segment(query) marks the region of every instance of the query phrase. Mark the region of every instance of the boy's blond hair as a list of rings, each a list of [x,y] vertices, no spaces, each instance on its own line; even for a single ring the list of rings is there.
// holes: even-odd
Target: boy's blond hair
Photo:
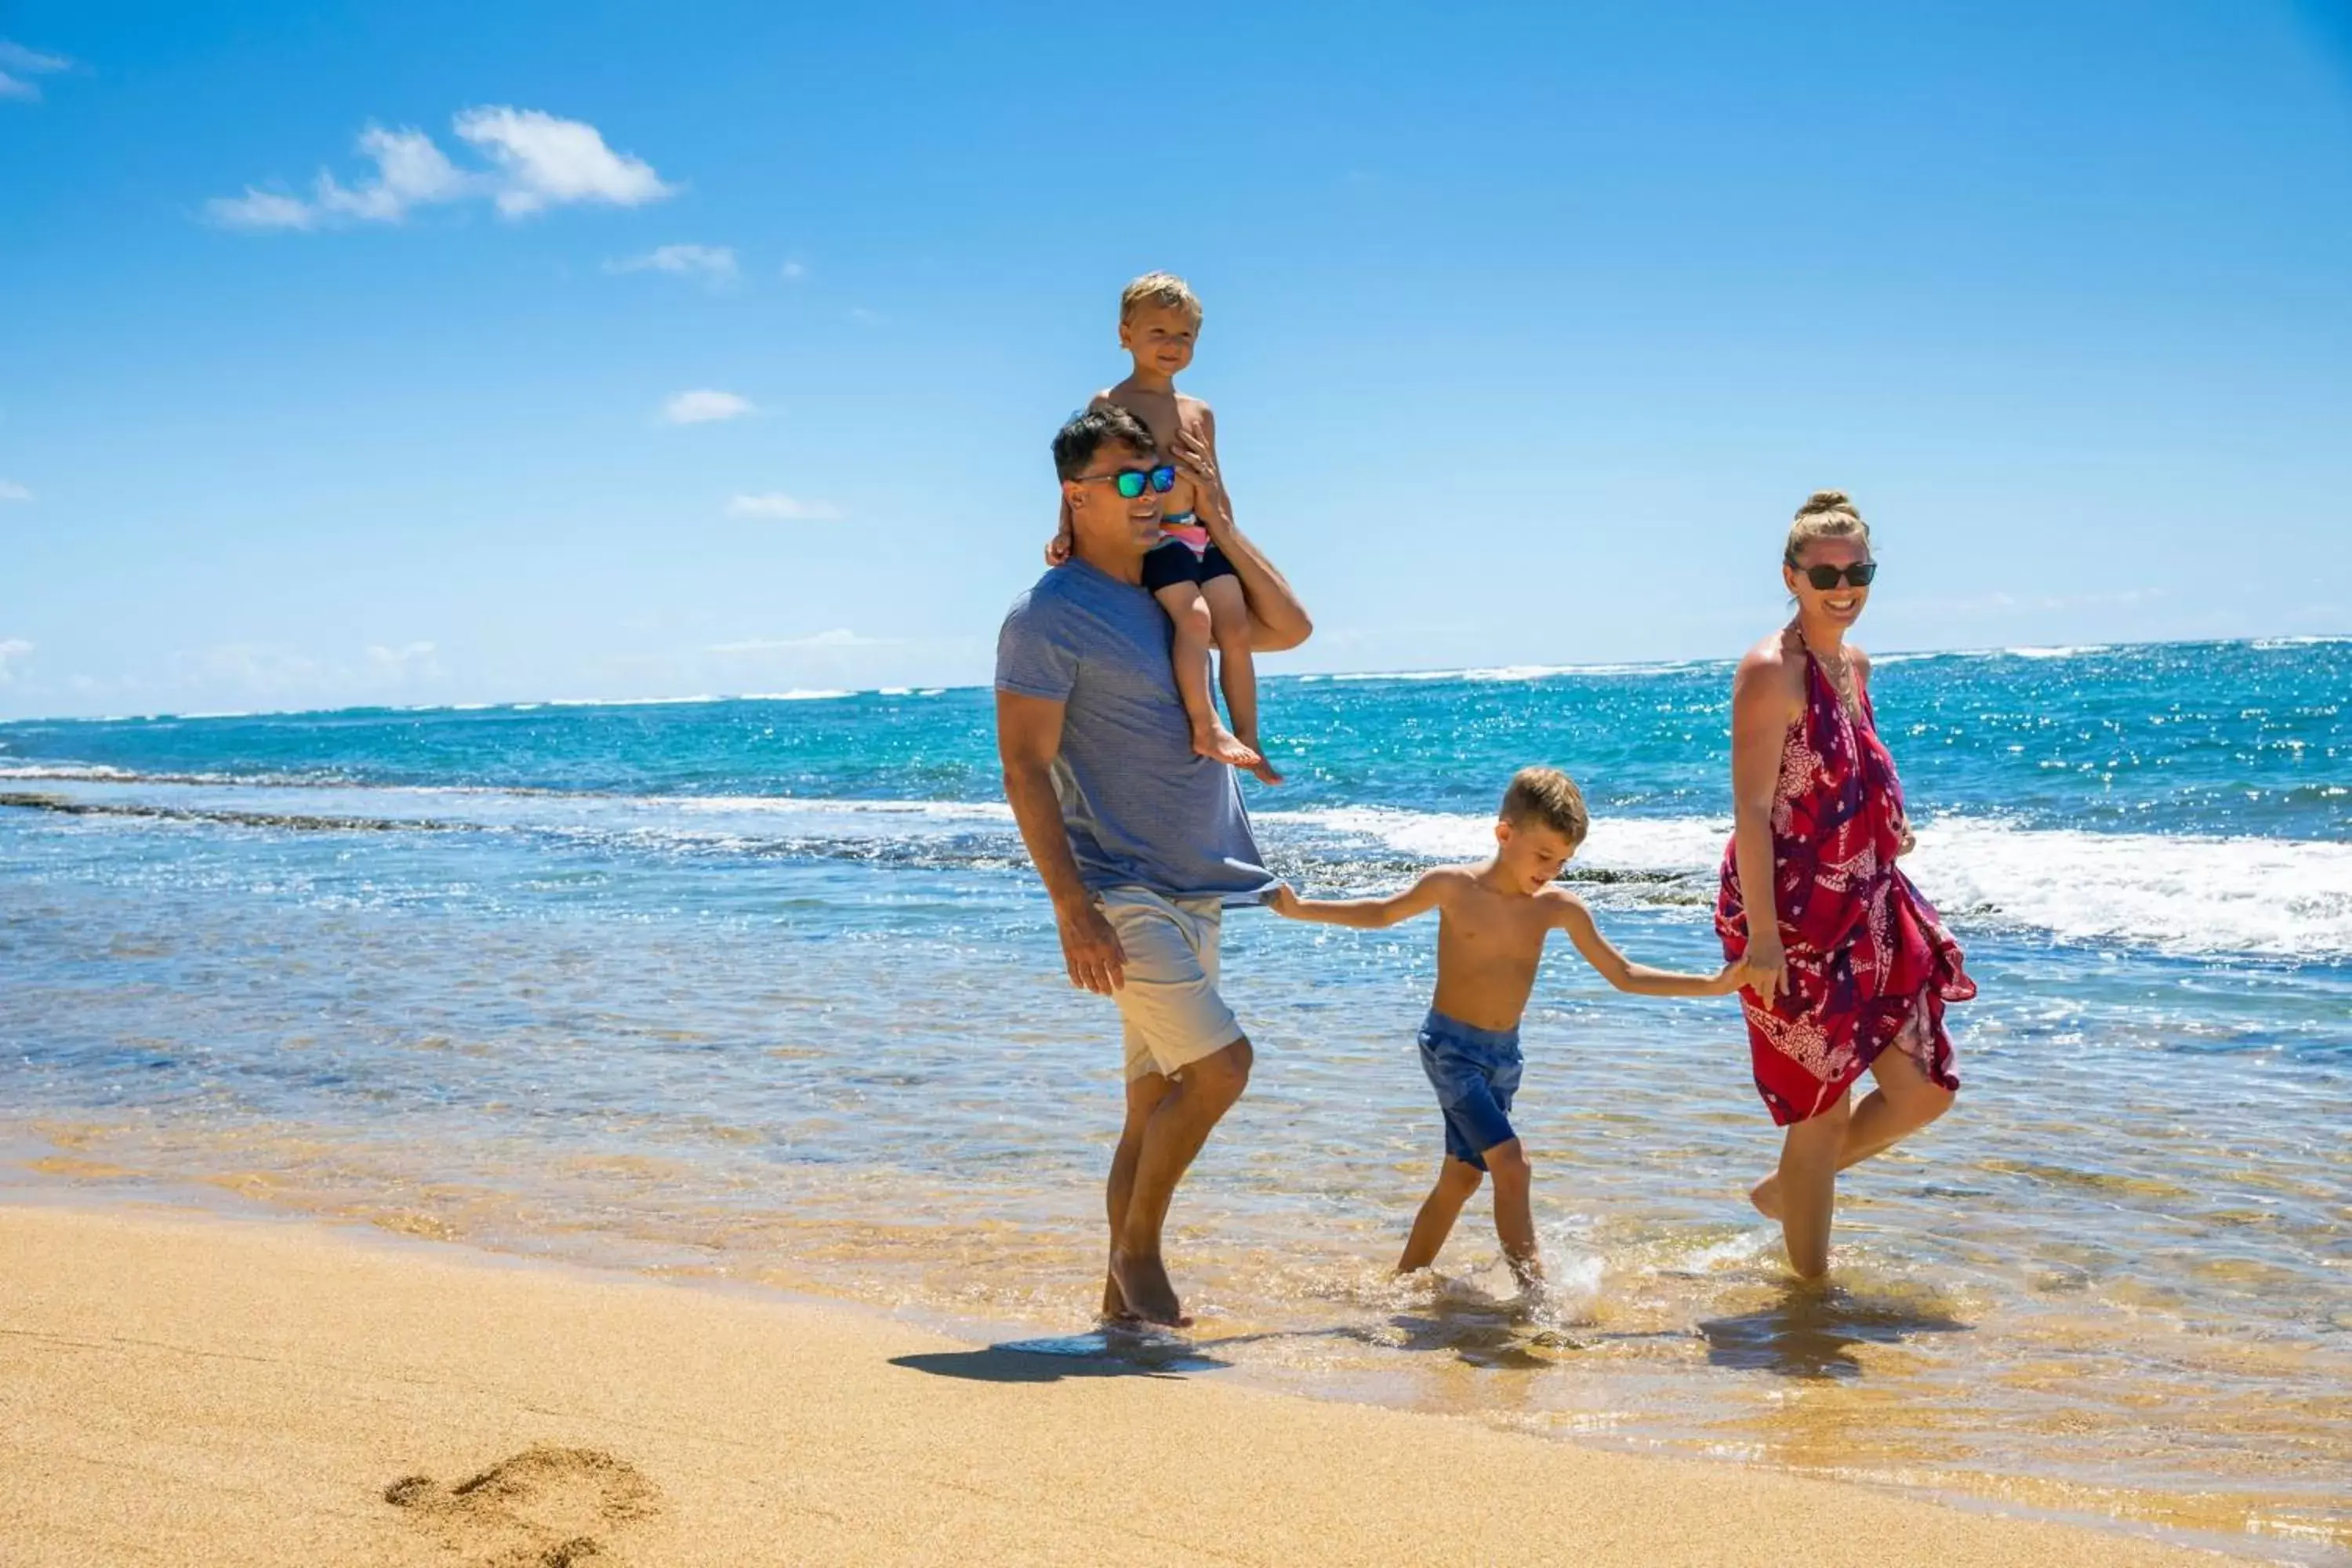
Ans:
[[[1204,315],[1202,303],[1184,280],[1170,273],[1155,271],[1138,278],[1126,286],[1120,297],[1120,320],[1123,323],[1130,319],[1137,309],[1149,306],[1183,310],[1197,327]]]
[[[1584,800],[1576,784],[1559,769],[1544,766],[1529,766],[1517,772],[1504,796],[1499,814],[1501,819],[1516,826],[1536,820],[1561,834],[1573,848],[1581,843],[1589,830],[1589,816]]]

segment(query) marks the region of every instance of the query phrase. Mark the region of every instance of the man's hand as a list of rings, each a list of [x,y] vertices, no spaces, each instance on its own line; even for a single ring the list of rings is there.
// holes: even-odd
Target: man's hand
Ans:
[[[1786,959],[1780,935],[1776,932],[1752,937],[1741,963],[1745,983],[1767,1006],[1787,991]]]
[[[1203,510],[1204,521],[1210,513],[1229,514],[1223,482],[1213,452],[1194,429],[1179,429],[1172,442],[1171,452],[1180,468],[1193,480],[1196,488],[1196,510]],[[1198,504],[1204,500],[1209,504],[1204,508]]]
[[[1109,996],[1123,986],[1125,956],[1116,933],[1097,905],[1089,899],[1067,908],[1056,907],[1056,922],[1071,984],[1076,987]]]
[[[1297,920],[1300,918],[1299,900],[1288,884],[1277,883],[1263,895],[1265,905],[1280,917]]]

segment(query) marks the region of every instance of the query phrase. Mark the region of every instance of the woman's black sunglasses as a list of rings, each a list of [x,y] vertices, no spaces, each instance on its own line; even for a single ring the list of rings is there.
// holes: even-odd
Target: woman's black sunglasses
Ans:
[[[1843,568],[1825,564],[1800,567],[1792,561],[1788,565],[1801,573],[1814,590],[1825,592],[1836,588],[1842,581],[1856,587],[1868,587],[1874,579],[1877,569],[1875,563],[1861,563]]]

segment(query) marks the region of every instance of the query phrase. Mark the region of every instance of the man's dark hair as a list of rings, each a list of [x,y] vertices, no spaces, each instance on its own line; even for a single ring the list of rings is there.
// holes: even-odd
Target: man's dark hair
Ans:
[[[1125,407],[1110,405],[1085,409],[1068,419],[1053,440],[1053,454],[1058,478],[1066,480],[1080,478],[1106,445],[1128,447],[1142,457],[1157,455],[1157,443],[1147,426]]]

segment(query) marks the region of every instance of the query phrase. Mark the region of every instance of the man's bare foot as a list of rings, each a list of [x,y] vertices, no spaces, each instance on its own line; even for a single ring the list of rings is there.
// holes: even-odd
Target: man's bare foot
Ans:
[[[1113,1250],[1110,1265],[1112,1278],[1132,1314],[1145,1321],[1175,1327],[1190,1327],[1193,1320],[1185,1315],[1161,1260],[1156,1256],[1135,1256]]]
[[[1222,726],[1212,726],[1204,730],[1195,730],[1192,740],[1192,749],[1196,754],[1239,767],[1255,769],[1263,764],[1263,757]]]
[[[1105,1326],[1130,1326],[1141,1321],[1129,1308],[1115,1275],[1107,1272],[1103,1301],[1098,1319]]]
[[[1752,1187],[1749,1195],[1752,1205],[1765,1217],[1777,1222],[1782,1218],[1780,1197],[1779,1176],[1776,1173],[1764,1178]]]

